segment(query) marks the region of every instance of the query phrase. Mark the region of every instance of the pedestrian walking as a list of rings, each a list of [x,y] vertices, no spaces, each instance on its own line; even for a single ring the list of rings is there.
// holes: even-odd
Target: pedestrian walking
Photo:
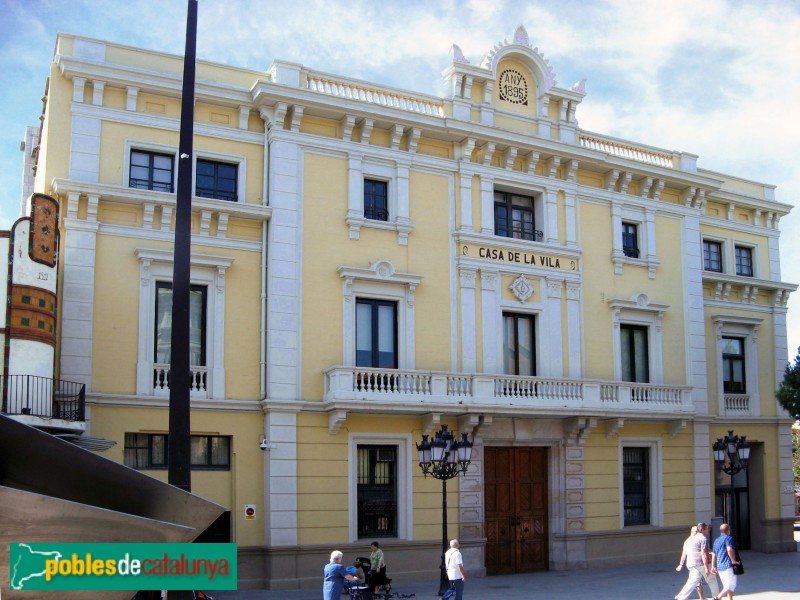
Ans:
[[[705,576],[711,574],[711,570],[708,558],[707,550],[708,544],[706,536],[710,530],[710,526],[703,522],[697,524],[697,533],[689,538],[685,543],[685,559],[686,565],[689,571],[686,583],[675,598],[678,600],[688,600],[692,592],[703,580]]]
[[[340,600],[344,586],[345,579],[357,582],[357,578],[347,573],[346,569],[342,564],[343,552],[335,550],[331,553],[329,564],[324,567],[323,600]]]
[[[732,600],[737,583],[737,576],[734,572],[733,567],[734,564],[739,564],[736,553],[735,544],[733,539],[730,534],[730,528],[727,523],[723,523],[720,527],[720,535],[714,543],[713,550],[716,557],[717,568],[722,585],[722,591],[713,600],[719,600],[725,596]]]
[[[685,564],[688,553],[688,548],[691,541],[697,532],[697,526],[693,525],[690,530],[690,536],[683,542],[682,552],[679,563],[675,569],[679,572]],[[698,585],[696,589],[701,600],[705,599],[704,591],[702,585]],[[712,595],[714,595],[714,591],[712,589]],[[677,594],[674,598],[678,598]]]
[[[450,588],[440,600],[447,600],[451,598],[455,600],[462,600],[463,594],[464,584],[466,577],[463,565],[463,560],[460,551],[460,545],[457,539],[450,540],[450,548],[445,555],[445,564],[449,581],[450,581]]]

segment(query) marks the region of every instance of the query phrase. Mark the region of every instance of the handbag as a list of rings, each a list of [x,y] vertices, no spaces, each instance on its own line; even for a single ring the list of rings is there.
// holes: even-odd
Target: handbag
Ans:
[[[456,591],[454,582],[451,581],[450,586],[445,592],[442,597],[442,600],[448,600],[454,596]]]
[[[738,564],[732,564],[732,567],[734,575],[740,575],[744,573],[745,569],[738,552],[738,550],[734,544],[734,554]]]

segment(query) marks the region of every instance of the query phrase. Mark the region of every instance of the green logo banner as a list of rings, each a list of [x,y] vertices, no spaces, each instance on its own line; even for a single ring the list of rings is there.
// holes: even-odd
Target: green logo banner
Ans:
[[[197,544],[185,543],[11,543],[10,548],[10,589],[15,590],[193,590],[200,589],[235,590],[237,581],[237,546],[232,543]]]

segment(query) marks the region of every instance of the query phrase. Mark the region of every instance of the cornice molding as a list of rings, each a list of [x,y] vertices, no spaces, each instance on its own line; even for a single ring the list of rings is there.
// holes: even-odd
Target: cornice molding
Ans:
[[[150,113],[136,112],[77,102],[72,102],[70,106],[73,115],[95,118],[115,123],[120,123],[178,132],[180,128],[180,119],[156,115]],[[263,133],[229,127],[224,127],[207,123],[194,122],[194,135],[199,136],[204,136],[259,145],[263,146],[264,140]]]
[[[54,178],[51,183],[51,193],[55,195],[73,193],[99,196],[101,201],[110,201],[139,206],[148,203],[176,207],[177,203],[175,194],[145,190],[110,184],[84,182],[62,178]],[[230,202],[198,197],[192,197],[192,212],[199,212],[206,210],[214,212],[225,213],[233,217],[260,221],[269,220],[272,214],[272,208],[268,206],[236,202]]]
[[[172,74],[134,67],[99,62],[72,56],[56,55],[55,62],[63,76],[69,79],[77,77],[89,80],[99,80],[111,87],[125,88],[130,86],[139,87],[139,93],[151,93],[180,99],[182,90],[182,75]],[[195,93],[197,101],[220,104],[235,108],[251,102],[251,95],[248,89],[207,81],[197,80]]]

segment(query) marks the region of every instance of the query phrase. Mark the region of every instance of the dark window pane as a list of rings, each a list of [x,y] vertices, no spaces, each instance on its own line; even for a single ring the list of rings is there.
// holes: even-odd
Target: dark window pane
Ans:
[[[752,249],[750,248],[736,246],[735,249],[735,256],[736,274],[740,276],[746,276],[751,277],[753,276],[752,255]]]
[[[208,436],[191,436],[190,441],[190,461],[191,465],[200,465],[204,466],[209,463],[208,452]]]
[[[237,179],[238,165],[207,160],[198,160],[196,167],[196,179],[195,192],[197,196],[237,202]]]
[[[623,222],[622,227],[622,246],[624,255],[633,258],[639,258],[638,237],[637,225],[632,223],[627,223]]]
[[[621,377],[623,381],[643,383],[649,382],[648,334],[647,327],[624,324],[620,325]]]
[[[499,236],[535,241],[541,239],[542,234],[535,229],[534,206],[533,198],[525,196],[514,195],[502,192],[495,192],[495,234]]]
[[[722,261],[721,257],[722,255],[721,244],[717,242],[712,242],[703,240],[704,264],[704,270],[718,272],[722,272]]]
[[[172,192],[173,172],[173,156],[141,151],[131,151],[130,157],[129,180],[129,187],[140,189],[146,189],[158,191]]]
[[[722,343],[723,391],[726,393],[737,394],[742,394],[746,393],[746,377],[744,347],[744,338],[732,338],[722,337]]]
[[[388,368],[397,368],[397,331],[396,302],[378,300],[358,299],[356,305],[356,366]]]
[[[528,315],[524,315],[509,313],[503,313],[503,351],[504,369],[506,374],[525,376],[536,376],[535,328],[535,317]]]
[[[397,446],[387,446],[359,445],[357,449],[357,526],[359,538],[397,537]]]
[[[624,522],[625,526],[638,525],[646,525],[650,523],[650,507],[649,448],[641,448],[625,447],[623,451],[623,458]]]
[[[157,282],[156,287],[155,328],[155,363],[162,364],[170,364],[171,358],[172,284],[168,282]],[[189,302],[190,308],[190,365],[195,366],[205,366],[206,290],[206,286],[191,286]]]
[[[364,215],[366,219],[388,221],[389,216],[388,211],[388,183],[383,181],[364,179]]]

